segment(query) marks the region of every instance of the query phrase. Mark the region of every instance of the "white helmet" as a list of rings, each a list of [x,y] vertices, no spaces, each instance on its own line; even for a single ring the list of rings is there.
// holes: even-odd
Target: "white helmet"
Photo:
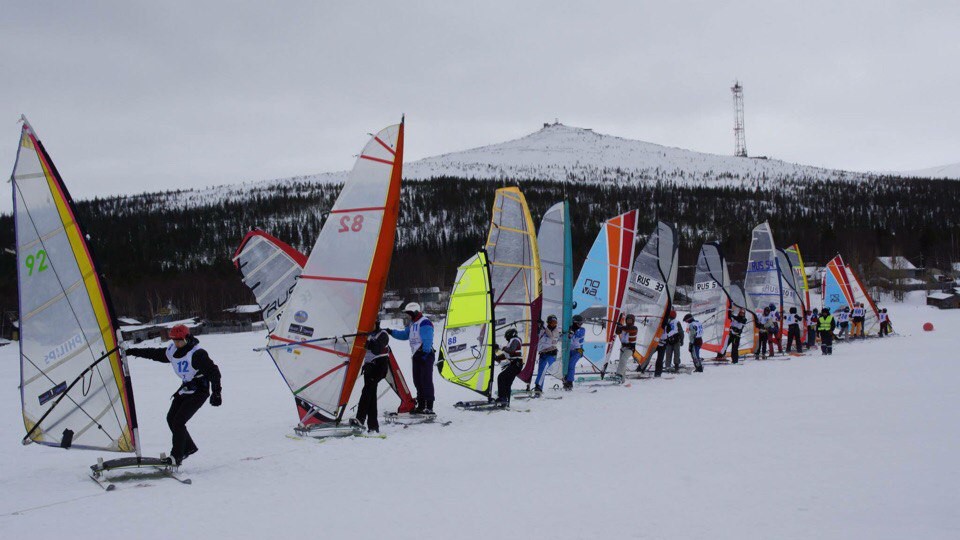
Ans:
[[[415,302],[408,302],[403,309],[404,312],[409,312],[418,313],[422,311],[419,303]]]

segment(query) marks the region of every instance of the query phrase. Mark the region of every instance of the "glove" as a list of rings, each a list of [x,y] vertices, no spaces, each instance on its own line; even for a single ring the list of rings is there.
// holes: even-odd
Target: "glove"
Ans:
[[[582,355],[584,354],[584,350],[583,348],[579,348],[575,350]]]
[[[209,401],[212,406],[217,407],[221,406],[222,402],[221,391],[214,391],[210,397]]]

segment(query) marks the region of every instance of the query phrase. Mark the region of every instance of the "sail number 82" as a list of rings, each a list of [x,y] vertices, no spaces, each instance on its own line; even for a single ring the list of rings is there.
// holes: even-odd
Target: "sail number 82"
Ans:
[[[339,223],[340,226],[337,230],[338,233],[353,232],[359,232],[363,230],[364,215],[349,216],[351,215],[345,215],[340,218]]]

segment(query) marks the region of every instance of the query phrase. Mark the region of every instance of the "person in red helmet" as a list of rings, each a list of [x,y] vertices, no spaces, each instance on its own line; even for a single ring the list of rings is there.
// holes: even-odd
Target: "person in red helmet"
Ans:
[[[176,325],[168,331],[172,342],[168,347],[152,348],[128,348],[125,353],[130,356],[145,358],[159,362],[171,364],[176,375],[183,381],[174,396],[166,418],[172,434],[171,464],[180,465],[185,458],[197,452],[198,448],[186,428],[186,424],[202,406],[209,396],[210,405],[217,407],[222,404],[221,391],[221,373],[206,351],[199,347],[199,341],[193,336],[185,325]]]

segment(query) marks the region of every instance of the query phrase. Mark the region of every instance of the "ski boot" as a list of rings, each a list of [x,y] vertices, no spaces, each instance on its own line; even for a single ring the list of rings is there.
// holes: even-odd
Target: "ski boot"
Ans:
[[[563,389],[566,391],[572,391],[573,389],[573,382],[571,381],[566,381],[566,379],[563,383]]]
[[[533,398],[540,398],[543,392],[543,389],[541,385],[535,385],[533,396]]]

